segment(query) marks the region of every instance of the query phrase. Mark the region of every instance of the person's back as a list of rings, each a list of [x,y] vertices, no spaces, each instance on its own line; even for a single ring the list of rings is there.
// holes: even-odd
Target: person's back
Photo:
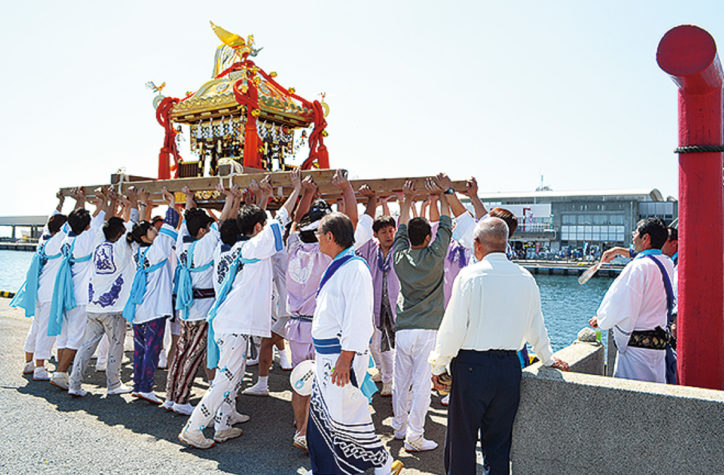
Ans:
[[[415,248],[421,243],[413,242],[414,236],[408,236],[407,224],[400,224],[393,246],[393,259],[395,271],[400,282],[401,289],[397,307],[396,330],[411,329],[437,329],[444,313],[444,264],[451,236],[452,223],[449,216],[441,216],[436,236],[431,244],[420,248]],[[411,222],[410,227],[415,226],[415,218]]]
[[[460,291],[469,294],[469,307],[482,310],[474,315],[486,314],[486,319],[474,318],[469,320],[463,349],[492,350],[496,349],[511,350],[519,350],[526,340],[536,346],[542,319],[537,319],[540,297],[538,288],[534,278],[527,270],[509,260],[504,253],[488,254],[487,259],[463,268],[458,276]],[[496,335],[495,343],[481,349],[479,343],[474,346],[467,340],[479,335]],[[540,342],[539,347],[547,348],[547,342]]]

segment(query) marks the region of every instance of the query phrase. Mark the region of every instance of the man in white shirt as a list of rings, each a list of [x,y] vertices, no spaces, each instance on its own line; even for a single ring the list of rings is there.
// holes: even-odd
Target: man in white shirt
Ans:
[[[648,218],[639,222],[633,234],[633,241],[636,257],[627,265],[608,290],[599,307],[596,316],[590,319],[589,324],[595,328],[612,329],[617,352],[614,376],[624,378],[652,382],[666,383],[665,349],[670,340],[667,331],[668,315],[673,309],[675,297],[671,283],[673,279],[673,262],[662,254],[661,248],[668,238],[666,226],[660,218]]]
[[[452,377],[444,459],[446,474],[467,474],[476,472],[475,448],[478,435],[482,431],[481,444],[486,468],[491,473],[508,473],[513,424],[520,396],[521,367],[516,353],[526,341],[530,342],[544,365],[568,370],[567,364],[553,357],[547,332],[544,325],[538,286],[529,272],[508,260],[506,254],[508,227],[500,218],[486,218],[477,223],[474,234],[474,253],[479,262],[463,268],[454,282],[452,294],[439,329],[435,348],[429,358],[432,368],[434,388],[440,390],[446,389],[438,377],[449,371]]]
[[[216,368],[215,377],[208,390],[192,413],[186,425],[177,438],[181,441],[194,447],[204,449],[212,447],[215,442],[222,442],[241,436],[242,430],[232,426],[236,396],[244,374],[248,341],[251,336],[271,338],[272,255],[283,249],[284,226],[289,222],[289,216],[300,190],[296,187],[273,221],[266,225],[267,213],[256,205],[242,207],[239,220],[239,229],[241,234],[230,250],[233,259],[230,263],[222,258],[223,246],[218,247],[217,268],[226,267],[224,280],[217,293],[215,303],[209,312],[209,350],[207,354],[207,366]],[[202,431],[214,419],[215,433],[213,440],[207,439]]]
[[[87,321],[82,344],[74,359],[72,372],[70,376],[68,393],[75,397],[83,397],[88,393],[82,387],[83,374],[90,359],[104,334],[109,342],[106,374],[108,395],[122,394],[131,392],[132,388],[122,383],[120,377],[126,331],[126,322],[121,313],[129,296],[133,271],[131,254],[133,246],[126,240],[126,235],[138,220],[138,211],[135,190],[131,189],[129,195],[131,209],[129,222],[125,223],[120,217],[110,217],[102,228],[106,240],[95,248],[91,262],[92,270],[89,281],[89,301],[87,307]]]
[[[76,207],[68,216],[68,223],[70,230],[65,237],[61,246],[63,256],[53,290],[48,329],[48,336],[57,336],[56,345],[58,352],[58,365],[50,380],[51,384],[64,390],[68,389],[68,368],[72,362],[82,342],[86,323],[86,306],[88,302],[89,281],[92,270],[90,259],[95,248],[102,240],[101,228],[105,220],[107,205],[107,197],[101,192],[96,195],[96,213],[92,216],[84,208],[85,196],[81,187],[73,197],[77,200]]]

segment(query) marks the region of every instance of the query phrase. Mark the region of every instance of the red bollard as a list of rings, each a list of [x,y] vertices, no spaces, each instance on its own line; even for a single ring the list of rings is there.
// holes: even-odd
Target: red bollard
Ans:
[[[678,354],[679,384],[722,390],[724,386],[724,258],[722,160],[722,152],[703,152],[679,153],[679,209]],[[657,52],[657,61],[660,67],[671,76],[678,87],[679,141],[680,147],[703,146],[721,146],[723,138],[722,70],[714,40],[705,30],[691,25],[682,25],[669,30],[660,41]]]

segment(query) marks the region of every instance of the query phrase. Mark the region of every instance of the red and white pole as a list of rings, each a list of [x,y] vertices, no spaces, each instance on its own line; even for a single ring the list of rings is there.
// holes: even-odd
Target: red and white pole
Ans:
[[[723,221],[722,152],[679,153],[679,194],[678,335],[678,375],[680,384],[722,390],[724,386],[724,244]],[[678,85],[679,147],[704,146],[721,146],[723,142],[723,110],[722,95],[723,75],[714,40],[707,31],[692,25],[682,25],[669,30],[660,41],[657,52],[657,63]]]

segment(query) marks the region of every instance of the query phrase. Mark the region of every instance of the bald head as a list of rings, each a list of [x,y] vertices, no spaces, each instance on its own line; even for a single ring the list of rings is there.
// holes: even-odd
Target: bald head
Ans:
[[[509,229],[506,223],[502,219],[494,217],[489,217],[478,222],[474,231],[475,240],[483,246],[488,252],[505,252],[507,248],[507,244]]]

